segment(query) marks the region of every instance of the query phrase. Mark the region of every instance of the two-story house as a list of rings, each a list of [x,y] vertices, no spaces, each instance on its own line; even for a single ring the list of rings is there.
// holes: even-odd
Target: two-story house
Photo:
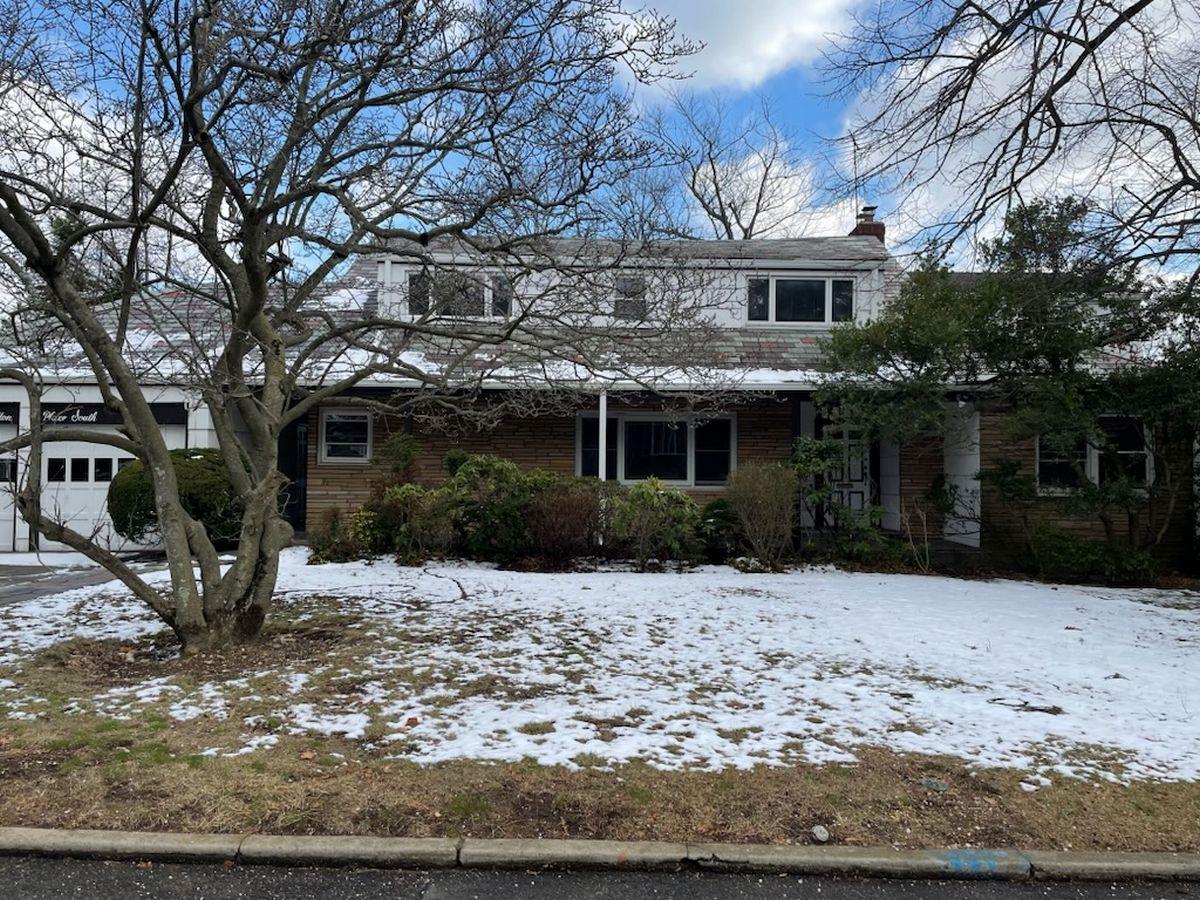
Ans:
[[[499,455],[524,465],[630,483],[653,476],[703,499],[720,494],[738,465],[750,461],[785,461],[797,436],[815,436],[843,443],[842,469],[833,487],[837,500],[852,507],[881,506],[884,529],[899,530],[903,495],[925,493],[940,472],[960,485],[962,495],[978,505],[978,418],[969,404],[961,404],[961,428],[955,438],[903,447],[824,423],[812,397],[820,382],[820,337],[837,324],[872,317],[899,288],[900,269],[885,245],[885,229],[868,208],[848,236],[737,241],[670,241],[644,254],[620,245],[569,283],[578,301],[570,308],[604,331],[627,327],[637,364],[572,366],[549,351],[546,359],[531,360],[524,348],[511,361],[488,346],[477,384],[486,395],[521,389],[569,390],[573,398],[567,409],[506,415],[484,429],[431,426],[410,417],[388,417],[335,399],[312,414],[283,455],[304,498],[292,507],[296,526],[315,523],[332,509],[357,507],[370,493],[370,464],[390,434],[411,432],[420,448],[413,471],[415,479],[432,484],[445,477],[443,461],[451,447]],[[353,273],[379,293],[374,302],[393,316],[427,320],[440,298],[446,316],[496,322],[522,315],[522,292],[561,311],[562,285],[556,302],[547,298],[535,272],[527,288],[501,270],[490,270],[461,247],[449,243],[428,248],[423,260],[407,254],[361,261]],[[938,537],[978,547],[978,508],[968,508],[962,518],[934,524]],[[422,379],[376,379],[359,391],[416,391]],[[562,282],[565,260],[578,250],[572,241],[557,241],[544,248],[557,257],[553,277]],[[679,346],[666,331],[691,327],[703,336],[700,345]],[[415,364],[437,367],[437,352],[413,353]],[[676,323],[656,332],[662,321]],[[462,353],[451,357],[463,367]]]

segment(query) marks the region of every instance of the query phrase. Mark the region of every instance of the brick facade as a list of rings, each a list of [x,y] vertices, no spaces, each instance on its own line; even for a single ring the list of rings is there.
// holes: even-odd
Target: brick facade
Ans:
[[[1024,509],[1008,502],[985,483],[983,487],[982,514],[982,548],[991,560],[1000,564],[1019,562],[1025,551]],[[1144,509],[1141,515],[1146,522],[1151,515],[1156,523],[1167,525],[1163,541],[1155,551],[1156,555],[1170,564],[1185,566],[1194,547],[1192,533],[1193,529],[1190,460],[1185,446],[1177,451],[1185,474],[1174,507],[1169,513],[1162,509]],[[980,469],[987,469],[1004,459],[1019,461],[1021,476],[1035,477],[1036,441],[1032,439],[1018,440],[1009,432],[1003,413],[985,412],[980,416]],[[1082,517],[1069,514],[1061,498],[1046,496],[1038,498],[1027,512],[1032,524],[1054,527],[1086,539],[1097,541],[1106,540],[1103,524],[1097,516]],[[1123,515],[1118,514],[1114,522],[1117,534],[1124,539],[1128,534],[1128,523]]]
[[[927,499],[936,481],[943,471],[943,440],[939,437],[928,437],[911,441],[900,448],[900,486],[901,530],[911,530],[918,540],[926,536],[932,541],[943,537],[943,517]],[[919,513],[922,509],[925,514],[924,530]]]
[[[412,473],[414,481],[433,486],[446,478],[444,459],[449,450],[456,447],[471,453],[489,453],[508,459],[526,468],[542,468],[566,474],[575,474],[576,417],[568,415],[505,419],[493,429],[452,434],[432,430],[414,431],[420,448]],[[316,411],[309,418],[307,520],[310,527],[334,509],[353,510],[369,498],[373,482],[381,476],[378,470],[369,464],[321,463],[318,457],[319,415]],[[791,404],[785,399],[766,397],[735,405],[728,411],[736,417],[736,456],[739,465],[751,461],[786,461],[792,444]],[[373,430],[373,444],[377,448],[393,433],[404,430],[404,420],[392,418],[376,418]],[[707,486],[685,489],[701,502],[721,493],[724,488]],[[614,414],[629,408],[610,402],[609,411]]]
[[[413,469],[414,480],[431,486],[445,479],[444,459],[449,450],[456,447],[471,453],[492,453],[527,468],[542,468],[566,474],[575,473],[576,418],[570,414],[506,419],[492,429],[453,434],[436,431],[415,432],[421,448]],[[307,521],[311,526],[333,509],[353,510],[367,500],[380,472],[372,465],[318,462],[318,414],[314,413],[309,420]],[[752,461],[784,461],[789,454],[793,437],[792,407],[786,397],[765,396],[736,405],[730,410],[736,417],[736,456],[739,465]],[[941,514],[931,509],[926,497],[943,470],[943,441],[936,437],[911,442],[900,449],[900,507],[919,538],[921,525],[916,513],[918,506],[926,510],[925,532],[931,540],[941,539],[943,526]],[[984,484],[982,497],[981,549],[985,557],[996,565],[1016,563],[1025,550],[1021,513]],[[980,416],[980,466],[986,469],[1002,458],[1020,459],[1026,474],[1034,474],[1035,450],[1033,441],[1015,441],[1005,430],[1001,414],[986,412]],[[1183,566],[1193,549],[1191,495],[1183,488],[1168,519],[1167,534],[1158,552],[1169,563]],[[1103,524],[1095,517],[1086,519],[1067,515],[1060,500],[1048,496],[1037,501],[1031,513],[1038,520],[1090,539],[1104,540]],[[382,418],[374,423],[373,442],[378,448],[392,433],[405,430],[403,420]],[[723,492],[723,487],[698,487],[685,490],[701,503]],[[610,414],[629,409],[612,402]],[[1118,530],[1125,527],[1124,521],[1117,521]]]

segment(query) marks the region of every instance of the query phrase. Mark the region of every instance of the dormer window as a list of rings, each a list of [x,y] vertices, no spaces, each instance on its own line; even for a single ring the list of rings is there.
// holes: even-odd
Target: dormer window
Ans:
[[[747,317],[751,323],[810,324],[827,324],[851,321],[854,317],[854,280],[837,278],[771,277],[749,277],[747,296]]]
[[[503,275],[479,276],[453,272],[413,272],[408,275],[407,314],[416,317],[428,315],[455,318],[506,318],[511,314],[515,287],[511,279]]]
[[[639,276],[621,275],[615,279],[614,317],[618,319],[640,321],[645,319],[647,313],[646,290],[645,279]]]

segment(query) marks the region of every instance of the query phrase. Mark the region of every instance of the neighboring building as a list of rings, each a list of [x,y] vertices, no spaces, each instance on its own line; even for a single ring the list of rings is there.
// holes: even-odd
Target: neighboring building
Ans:
[[[884,227],[867,207],[849,236],[774,240],[669,242],[657,251],[682,273],[694,273],[712,302],[712,325],[699,348],[664,343],[658,358],[642,347],[641,377],[585,372],[574,379],[569,362],[507,358],[492,345],[468,362],[484,402],[504,392],[568,387],[569,399],[524,415],[510,415],[484,429],[378,414],[343,400],[330,401],[287,429],[280,441],[280,467],[291,479],[284,511],[301,532],[337,509],[354,509],[368,498],[378,474],[371,466],[390,434],[413,433],[421,447],[411,475],[424,484],[445,478],[444,459],[451,447],[499,455],[522,465],[631,483],[653,475],[703,500],[720,495],[734,470],[749,461],[784,461],[798,436],[836,438],[843,446],[841,471],[832,488],[839,501],[852,507],[880,506],[887,531],[917,526],[933,540],[999,557],[1014,543],[1013,512],[981,488],[978,473],[1001,456],[1023,455],[1046,484],[1048,517],[1057,461],[1039,455],[1035,442],[1018,448],[1004,438],[998,415],[968,394],[947,396],[952,426],[944,436],[909,443],[867,442],[861,434],[823,421],[812,398],[821,378],[819,338],[840,322],[869,320],[899,289],[900,268],[886,248]],[[503,323],[522,298],[502,271],[482,267],[461,246],[445,243],[427,249],[432,270],[404,254],[359,260],[350,272],[351,286],[330,293],[331,310],[341,299],[394,318],[422,317],[433,298],[453,296],[455,318]],[[104,529],[103,496],[121,454],[90,444],[57,444],[46,450],[46,497],[74,520]],[[609,322],[636,322],[646,311],[644,258],[623,248],[619,268],[598,267]],[[169,441],[175,446],[210,446],[214,440],[204,407],[166,383],[156,391]],[[106,418],[97,390],[78,365],[46,394],[58,415]],[[28,416],[20,386],[0,384],[0,438]],[[351,394],[384,398],[420,387],[420,380],[395,375],[366,381]],[[1188,552],[1192,496],[1174,510],[1166,545],[1173,554]],[[0,501],[0,550],[28,547],[28,528]],[[923,499],[941,480],[956,488],[960,501],[954,515],[943,518]],[[404,356],[411,367],[434,368],[461,353],[432,345]],[[577,241],[549,242],[547,252],[577,253]],[[1069,527],[1094,535],[1092,523],[1072,522]],[[912,514],[919,505],[927,514],[921,521]],[[456,270],[471,278],[454,282]]]

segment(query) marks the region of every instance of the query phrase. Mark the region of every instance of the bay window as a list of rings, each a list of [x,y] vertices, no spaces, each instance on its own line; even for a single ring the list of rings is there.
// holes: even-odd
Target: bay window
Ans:
[[[1150,481],[1148,448],[1145,429],[1141,418],[1114,415],[1101,417],[1100,424],[1105,436],[1106,447],[1098,453],[1097,475],[1100,483],[1125,477],[1135,483],[1146,483]]]
[[[849,278],[824,278],[781,276],[760,276],[748,278],[747,286],[747,318],[752,323],[807,324],[829,324],[852,321],[854,317],[854,280]]]
[[[610,415],[607,426],[606,478],[628,483],[653,477],[669,483],[700,486],[725,484],[735,464],[735,421],[730,415],[707,420],[669,417],[665,415],[639,412]],[[578,418],[576,436],[577,471],[579,475],[596,477],[599,471],[599,422],[596,414],[583,413]]]
[[[1039,488],[1050,490],[1066,490],[1081,486],[1088,474],[1089,445],[1083,437],[1066,441],[1061,439],[1051,440],[1039,435],[1037,451],[1037,479]]]

